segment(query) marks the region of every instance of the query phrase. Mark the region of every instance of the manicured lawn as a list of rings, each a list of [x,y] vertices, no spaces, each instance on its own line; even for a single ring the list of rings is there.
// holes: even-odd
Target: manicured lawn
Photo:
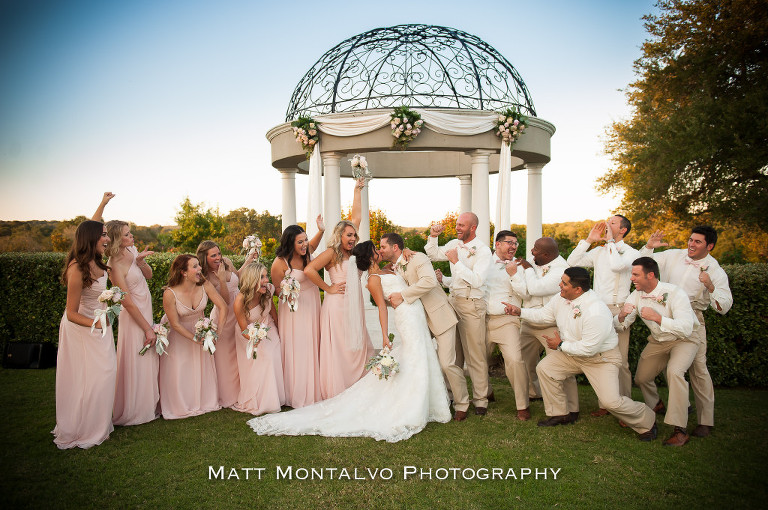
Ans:
[[[104,444],[87,450],[58,451],[50,433],[55,424],[54,370],[0,370],[0,458],[3,468],[2,485],[3,508],[70,508],[360,508],[585,508],[746,508],[762,506],[768,498],[766,466],[768,391],[723,389],[717,391],[717,427],[709,439],[694,438],[682,449],[663,448],[661,442],[672,430],[660,422],[660,438],[650,444],[637,441],[634,432],[620,428],[614,417],[593,418],[587,413],[597,405],[590,387],[580,386],[582,418],[576,425],[540,429],[534,422],[544,416],[542,403],[533,404],[534,421],[522,423],[515,420],[512,390],[500,379],[494,379],[497,401],[483,418],[471,414],[465,423],[430,424],[425,431],[405,442],[390,444],[367,439],[336,439],[317,437],[259,437],[245,424],[248,416],[229,410],[178,421],[159,421],[136,427],[118,427]],[[501,467],[507,479],[468,480],[449,468],[464,468],[466,477]],[[234,468],[240,478],[209,479],[210,466],[229,476]],[[403,479],[408,466],[432,471],[432,479],[416,474]],[[365,468],[384,470],[389,480],[371,479]],[[325,479],[296,479],[305,475],[299,468],[313,469]],[[278,465],[283,471],[292,465],[294,480],[278,479]],[[246,481],[244,468],[263,468],[260,481],[255,469]],[[343,467],[351,476],[366,480],[338,479]],[[548,473],[536,479],[535,470]],[[552,470],[560,470],[554,480]]]

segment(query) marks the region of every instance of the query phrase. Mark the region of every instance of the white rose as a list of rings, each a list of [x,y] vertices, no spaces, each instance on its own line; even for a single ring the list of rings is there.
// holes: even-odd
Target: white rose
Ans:
[[[387,367],[391,367],[393,363],[394,360],[390,357],[388,356],[381,358],[381,365]]]
[[[504,122],[506,119],[506,117],[502,115],[499,115],[498,118],[498,122]]]
[[[358,156],[354,156],[351,161],[351,166],[354,167],[359,166],[360,162],[360,161]]]
[[[359,164],[361,168],[366,169],[367,167],[367,161],[365,157],[363,156],[361,156],[359,160]]]

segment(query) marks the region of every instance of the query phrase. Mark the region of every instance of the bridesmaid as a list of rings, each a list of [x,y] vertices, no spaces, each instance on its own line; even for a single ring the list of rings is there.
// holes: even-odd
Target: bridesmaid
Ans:
[[[222,307],[216,306],[211,313],[211,319],[217,321],[221,310],[225,310],[224,317],[226,321],[223,327],[218,330],[219,337],[214,358],[216,367],[218,386],[218,402],[221,407],[230,408],[236,404],[240,390],[240,384],[236,348],[236,340],[240,333],[234,313],[233,307],[234,299],[238,294],[239,272],[235,272],[234,264],[229,259],[222,256],[219,246],[213,241],[208,240],[201,242],[197,249],[197,257],[200,262],[203,276],[211,283],[221,296],[225,303]],[[245,259],[242,268],[257,257],[255,253]]]
[[[364,366],[373,354],[373,347],[365,326],[363,305],[358,270],[354,265],[350,268],[357,281],[347,282],[348,261],[358,238],[357,230],[360,224],[361,214],[361,191],[365,185],[365,180],[361,178],[356,181],[352,211],[350,217],[352,221],[342,220],[335,226],[328,248],[305,267],[305,275],[325,293],[320,316],[320,390],[322,399],[328,399],[340,393],[352,385],[365,374]],[[319,270],[324,268],[328,271],[332,285],[327,285],[319,275]],[[355,290],[344,292],[348,284]],[[350,320],[351,315],[356,319]]]
[[[153,329],[152,299],[147,282],[152,276],[152,269],[144,259],[155,252],[146,250],[139,253],[135,247],[129,224],[122,221],[114,220],[106,223],[109,242],[107,249],[110,282],[126,292],[122,302],[125,313],[121,313],[117,337],[117,380],[112,421],[114,425],[137,425],[151,421],[160,416],[158,383],[159,359],[154,349],[149,349],[142,357],[137,354],[145,346],[152,347],[157,339]],[[101,218],[104,207],[115,195],[107,191],[93,218]]]
[[[283,233],[271,270],[272,280],[277,287],[287,275],[294,278],[301,284],[295,312],[291,311],[287,302],[280,302],[278,309],[279,334],[281,341],[286,404],[294,408],[299,408],[321,401],[319,379],[320,307],[319,288],[305,276],[304,270],[311,259],[310,254],[316,250],[325,231],[321,216],[317,216],[318,233],[310,240],[302,227],[295,225],[288,226]]]
[[[163,417],[167,419],[176,419],[199,415],[219,409],[216,370],[213,358],[194,338],[195,323],[204,316],[204,312],[209,298],[217,306],[223,308],[226,304],[211,283],[205,280],[198,260],[195,256],[184,254],[176,257],[171,266],[169,280],[163,295],[163,305],[170,327],[168,338],[169,343],[167,355],[161,356],[159,375],[160,400]],[[223,329],[226,317],[222,315],[218,319],[218,332]]]
[[[107,304],[98,302],[99,295],[106,289],[108,266],[101,260],[108,244],[106,229],[101,222],[86,220],[77,227],[74,243],[67,258],[62,279],[67,288],[66,309],[60,324],[56,377],[56,425],[53,431],[55,443],[60,450],[74,447],[87,448],[103,443],[113,430],[112,413],[115,391],[116,369],[116,356],[111,324],[105,332],[101,330],[100,321],[91,332],[95,309],[105,309]]]
[[[266,268],[262,263],[255,262],[242,266],[241,271],[241,289],[234,301],[234,311],[240,332],[237,341],[237,358],[241,382],[238,401],[234,409],[256,415],[279,412],[285,400],[280,340],[277,327],[278,319],[273,300],[274,287],[269,281]],[[249,358],[247,351],[248,336],[246,330],[249,324],[256,322],[265,324],[270,328],[265,339],[258,345],[256,359]]]

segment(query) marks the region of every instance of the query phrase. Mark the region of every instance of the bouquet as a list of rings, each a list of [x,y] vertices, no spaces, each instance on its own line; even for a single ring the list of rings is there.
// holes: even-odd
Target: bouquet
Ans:
[[[415,139],[421,131],[421,127],[423,124],[420,114],[411,110],[406,106],[394,107],[394,111],[391,115],[391,120],[390,124],[392,131],[392,136],[396,138],[393,144],[393,148],[402,150],[406,150],[409,143]]]
[[[296,311],[298,306],[298,298],[301,286],[299,281],[290,275],[290,269],[287,270],[284,278],[281,283],[281,288],[279,297],[281,302],[287,303],[291,312]]]
[[[257,256],[257,260],[261,255],[262,242],[256,233],[245,237],[242,244],[244,253],[246,251],[246,256],[250,256],[251,254],[255,252]]]
[[[216,350],[214,340],[218,339],[218,335],[216,332],[216,326],[210,318],[203,317],[196,322],[195,327],[194,340],[199,342],[202,341],[203,346],[203,350],[209,352],[212,356]]]
[[[372,174],[368,166],[366,158],[357,154],[355,154],[352,159],[350,159],[352,169],[353,177],[356,179],[363,177],[367,179],[372,179]]]
[[[249,338],[246,350],[246,355],[248,359],[257,359],[257,349],[262,340],[267,339],[267,333],[271,328],[265,324],[256,322],[249,325],[247,329],[243,331]]]
[[[119,287],[115,286],[102,292],[98,298],[99,303],[107,303],[107,309],[94,309],[94,318],[90,332],[93,332],[97,323],[101,323],[102,337],[104,337],[108,323],[113,324],[115,320],[119,315],[122,310],[121,302],[126,293],[122,291]]]
[[[291,125],[297,142],[299,142],[306,153],[306,157],[308,160],[311,156],[315,146],[319,140],[319,135],[318,126],[321,124],[310,117],[299,117],[297,120],[292,122]]]
[[[495,122],[496,126],[496,134],[509,144],[511,150],[512,145],[514,144],[523,132],[527,125],[525,117],[516,110],[517,109],[509,108],[500,112]]]
[[[153,324],[152,329],[156,336],[155,348],[158,355],[167,354],[167,348],[169,344],[167,337],[168,333],[168,329],[164,326],[168,321],[167,316],[164,315],[159,324]],[[140,355],[144,355],[150,347],[150,345],[145,345],[139,352]]]
[[[371,358],[366,365],[365,369],[369,370],[373,373],[380,379],[388,379],[400,370],[399,364],[390,353],[390,347],[384,347],[379,353]],[[394,334],[390,333],[388,336],[391,344],[394,339]]]

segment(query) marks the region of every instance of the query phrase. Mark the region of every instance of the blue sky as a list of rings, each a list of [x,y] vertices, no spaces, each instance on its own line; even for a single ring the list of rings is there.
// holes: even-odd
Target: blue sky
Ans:
[[[325,51],[349,37],[374,28],[409,23],[444,25],[476,35],[497,49],[516,67],[529,89],[539,116],[558,128],[552,140],[552,162],[544,168],[544,223],[604,218],[618,205],[618,198],[598,195],[594,182],[611,164],[601,151],[604,128],[629,114],[622,88],[635,79],[631,68],[646,34],[640,17],[655,10],[651,1],[528,2],[500,1],[429,1],[391,4],[336,1],[317,2],[136,0],[132,2],[5,0],[0,8],[0,219],[64,219],[92,212],[105,189],[118,194],[104,216],[142,224],[170,224],[184,196],[226,212],[242,206],[280,214],[280,176],[271,166],[266,131],[283,121],[291,93],[302,76]],[[458,179],[415,180],[413,195],[404,196],[402,182],[374,179],[370,191],[371,206],[384,209],[391,220],[403,226],[422,226],[459,207]],[[512,222],[525,223],[526,176],[523,172],[513,174]],[[304,220],[307,180],[296,178],[299,219]],[[406,211],[387,204],[397,195],[399,203],[424,203]],[[342,203],[351,201],[350,187],[343,182]],[[491,193],[492,217],[496,193]],[[423,199],[437,194],[442,200]]]

